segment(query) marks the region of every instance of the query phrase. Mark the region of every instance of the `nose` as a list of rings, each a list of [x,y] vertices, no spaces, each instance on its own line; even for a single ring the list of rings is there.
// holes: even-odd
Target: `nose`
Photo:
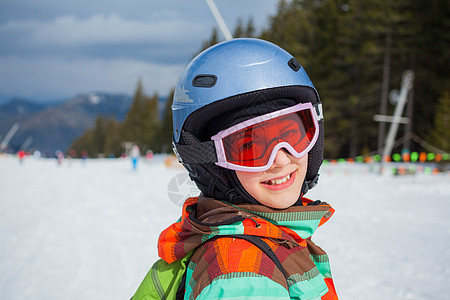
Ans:
[[[291,160],[290,159],[287,153],[283,149],[279,149],[276,154],[275,159],[270,169],[279,167],[277,168],[283,167],[289,164]]]

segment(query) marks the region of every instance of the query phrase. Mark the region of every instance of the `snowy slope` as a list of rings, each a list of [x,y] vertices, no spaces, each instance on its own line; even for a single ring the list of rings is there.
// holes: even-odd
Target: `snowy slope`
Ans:
[[[38,160],[29,158],[21,165],[15,157],[0,156],[0,290],[2,299],[129,299],[157,257],[156,244],[160,231],[178,218],[181,207],[175,204],[177,195],[196,193],[192,186],[185,184],[177,190],[185,175],[183,169],[166,167],[162,156],[148,163],[142,160],[136,172],[131,171],[131,163],[127,160],[67,160],[59,167],[54,159]],[[308,193],[309,197],[330,202],[336,210],[334,217],[316,233],[315,241],[329,253],[336,286],[341,299],[449,299],[448,277],[450,277],[450,222],[448,216],[450,212],[450,174],[401,176],[370,174],[368,165],[330,165],[323,168],[319,186]]]

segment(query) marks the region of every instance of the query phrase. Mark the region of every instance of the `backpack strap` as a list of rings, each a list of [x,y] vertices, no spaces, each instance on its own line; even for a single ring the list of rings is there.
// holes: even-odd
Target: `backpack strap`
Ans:
[[[280,261],[276,255],[267,243],[261,238],[257,236],[246,235],[242,234],[237,234],[239,235],[234,235],[226,236],[226,237],[231,237],[236,238],[243,239],[249,242],[250,242],[256,246],[271,259],[281,272],[287,281],[288,279],[286,272]],[[220,237],[225,237],[224,235]]]
[[[186,270],[183,275],[182,279],[179,286],[178,287],[176,294],[176,300],[183,300],[184,298],[185,293],[186,289],[185,287],[186,285],[186,278],[187,270]]]

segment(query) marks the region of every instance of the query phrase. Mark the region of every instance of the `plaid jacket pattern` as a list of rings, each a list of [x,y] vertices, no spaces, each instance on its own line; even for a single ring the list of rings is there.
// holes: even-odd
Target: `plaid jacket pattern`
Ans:
[[[304,206],[295,206],[280,211],[259,205],[247,204],[236,205],[200,196],[187,199],[183,207],[181,218],[161,233],[158,243],[158,250],[160,257],[169,263],[182,258],[190,251],[195,249],[187,270],[185,299],[337,299],[327,254],[310,240],[315,230],[329,219],[335,211],[325,202],[314,205],[307,205],[311,200],[303,198]],[[266,254],[253,244],[245,240],[231,237],[233,235],[252,235],[262,238],[267,243],[278,258],[285,270],[285,275]],[[218,236],[226,237],[211,239]]]

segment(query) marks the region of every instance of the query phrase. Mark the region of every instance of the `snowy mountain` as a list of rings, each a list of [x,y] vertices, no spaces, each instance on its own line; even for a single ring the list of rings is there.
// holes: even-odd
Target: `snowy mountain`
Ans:
[[[97,115],[114,117],[121,122],[124,119],[131,103],[132,99],[129,95],[101,93],[97,93],[82,94],[56,105],[48,106],[37,104],[30,101],[16,99],[0,106],[0,136],[4,137],[13,124],[18,122],[20,125],[19,129],[11,141],[9,145],[12,151],[17,151],[28,138],[33,139],[30,148],[37,149],[48,156],[52,156],[56,150],[60,150],[65,151],[76,137],[80,136],[86,129],[93,127]]]
[[[12,100],[6,103],[0,107],[0,119],[2,120],[6,118],[16,117],[19,115],[24,115],[34,113],[44,109],[49,106],[43,104],[35,103],[30,100],[21,98],[13,98]]]

